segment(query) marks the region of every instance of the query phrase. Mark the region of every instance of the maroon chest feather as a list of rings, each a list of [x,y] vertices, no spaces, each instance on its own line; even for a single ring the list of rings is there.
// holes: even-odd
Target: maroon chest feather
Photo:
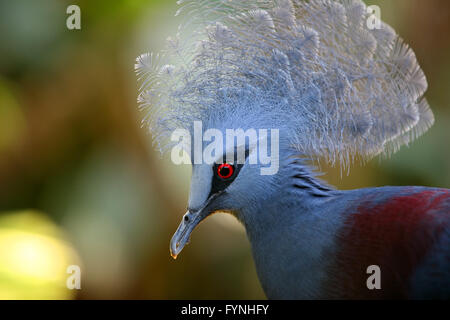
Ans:
[[[403,188],[401,195],[389,197],[380,193],[374,193],[359,203],[346,218],[345,226],[338,236],[338,252],[330,271],[333,279],[326,283],[326,292],[349,298],[355,297],[362,298],[407,298],[411,288],[411,277],[416,269],[433,249],[449,221],[449,207],[450,191],[437,189],[416,191]],[[380,267],[381,273],[381,290],[368,290],[366,283],[368,276],[366,268],[371,265],[376,265]]]

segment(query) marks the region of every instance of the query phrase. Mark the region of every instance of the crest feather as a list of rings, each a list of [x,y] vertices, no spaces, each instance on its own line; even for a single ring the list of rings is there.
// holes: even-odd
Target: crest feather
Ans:
[[[277,128],[301,154],[314,158],[325,158],[333,164],[337,162],[345,166],[356,157],[369,158],[380,153],[391,153],[423,133],[434,123],[433,115],[423,95],[427,88],[427,82],[414,53],[396,34],[392,28],[381,21],[379,29],[370,30],[367,25],[368,14],[365,4],[359,0],[244,0],[181,0],[181,9],[176,13],[185,16],[176,38],[168,39],[168,49],[161,55],[142,55],[137,60],[136,69],[141,85],[138,101],[148,114],[144,121],[149,126],[162,150],[167,147],[170,135],[177,127],[192,130],[193,121],[202,121],[205,128]]]

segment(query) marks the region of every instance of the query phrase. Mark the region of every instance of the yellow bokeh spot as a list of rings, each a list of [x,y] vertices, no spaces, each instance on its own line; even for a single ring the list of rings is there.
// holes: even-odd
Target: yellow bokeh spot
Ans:
[[[68,266],[79,263],[79,259],[74,250],[64,238],[62,231],[50,220],[45,215],[31,211],[0,214],[0,299],[71,299],[76,293],[66,287],[66,282],[70,274],[66,273]]]

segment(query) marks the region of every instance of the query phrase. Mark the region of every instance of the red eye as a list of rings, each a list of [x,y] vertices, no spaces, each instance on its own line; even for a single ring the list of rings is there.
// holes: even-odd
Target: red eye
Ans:
[[[227,163],[222,163],[224,164],[220,164],[217,170],[217,173],[219,177],[223,179],[227,179],[231,177],[233,174],[234,170],[233,166]]]

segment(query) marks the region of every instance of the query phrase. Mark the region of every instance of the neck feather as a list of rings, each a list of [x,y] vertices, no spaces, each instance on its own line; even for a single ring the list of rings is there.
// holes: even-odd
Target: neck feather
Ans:
[[[299,158],[292,158],[288,160],[287,167],[288,178],[287,181],[289,185],[287,187],[290,191],[298,196],[304,195],[305,191],[309,195],[315,197],[329,197],[333,195],[336,191],[333,187],[329,186],[328,184],[317,177],[318,174],[314,172],[312,168],[308,166]]]

